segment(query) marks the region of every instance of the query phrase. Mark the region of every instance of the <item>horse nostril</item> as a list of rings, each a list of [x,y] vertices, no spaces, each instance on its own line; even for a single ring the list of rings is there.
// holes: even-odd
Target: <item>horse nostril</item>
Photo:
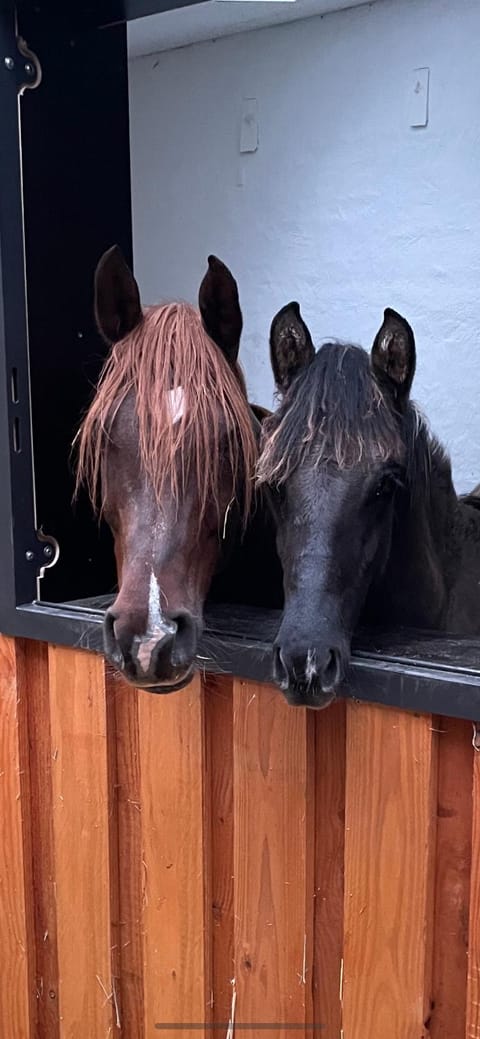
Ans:
[[[105,634],[114,638],[114,627],[116,616],[110,608],[106,613],[104,619],[104,628]]]
[[[329,692],[334,690],[338,685],[340,681],[342,668],[340,651],[335,648],[327,651],[325,662],[321,674],[321,684],[323,692]]]
[[[287,688],[289,683],[289,678],[288,669],[286,665],[281,646],[275,645],[273,652],[273,673],[274,681],[283,688]]]
[[[121,640],[118,636],[116,626],[118,619],[116,615],[112,610],[108,610],[104,619],[104,645],[106,654],[114,665],[120,670],[124,669],[126,661],[126,647],[122,646]]]
[[[175,627],[175,632],[174,641],[171,659],[174,666],[184,666],[191,663],[191,661],[195,656],[197,649],[197,625],[194,617],[187,611],[180,611],[175,614],[170,615],[170,621]]]

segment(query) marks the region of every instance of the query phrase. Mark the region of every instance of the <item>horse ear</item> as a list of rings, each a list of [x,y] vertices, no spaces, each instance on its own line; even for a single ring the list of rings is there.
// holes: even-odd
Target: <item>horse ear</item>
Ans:
[[[114,245],[103,254],[96,268],[94,283],[95,315],[98,329],[108,343],[116,343],[135,328],[143,317],[138,286],[118,246]]]
[[[226,264],[211,254],[208,258],[208,269],[202,281],[199,291],[199,307],[205,331],[225,355],[230,364],[234,364],[237,360],[243,323],[242,313],[240,308],[237,284]]]
[[[413,332],[407,321],[394,310],[387,308],[384,313],[384,321],[374,340],[371,354],[372,368],[379,382],[387,384],[398,400],[406,399],[410,391],[415,371],[416,361],[415,341]]]
[[[307,367],[312,361],[315,355],[315,351],[309,331],[301,315],[299,304],[295,302],[291,302],[282,308],[273,319],[270,332],[270,348],[271,362],[276,386],[284,394],[294,378],[302,368]]]

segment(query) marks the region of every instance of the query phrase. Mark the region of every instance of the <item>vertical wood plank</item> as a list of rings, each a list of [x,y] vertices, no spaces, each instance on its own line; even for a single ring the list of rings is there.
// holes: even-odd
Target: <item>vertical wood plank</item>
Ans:
[[[217,1025],[228,1020],[230,1014],[234,968],[233,887],[233,831],[234,827],[233,804],[233,679],[229,677],[207,676],[203,683],[205,695],[206,724],[208,751],[208,781],[207,796],[210,808],[211,856],[210,916],[212,968],[212,1000],[213,1020]]]
[[[204,802],[205,737],[203,699],[198,675],[187,688],[172,695],[139,694],[139,749],[141,761],[141,817],[143,840],[143,935],[145,986],[145,1035],[172,1035],[174,1025],[187,1025],[181,1031],[182,1039],[198,1039],[199,1029],[188,1029],[188,1023],[197,1025],[210,1020],[211,979],[205,891],[208,850]]]
[[[321,1039],[339,1039],[342,1022],[340,995],[340,980],[343,949],[344,876],[345,788],[346,746],[346,701],[339,701],[324,711],[315,714],[315,885],[314,920],[314,1020],[322,1024]]]
[[[27,707],[29,737],[28,741],[31,807],[32,873],[34,894],[35,956],[36,1039],[58,1039],[59,1027],[57,921],[56,916],[54,836],[53,827],[52,772],[53,767],[50,726],[48,648],[46,644],[30,640],[18,641],[19,685]]]
[[[0,814],[1,824],[0,859],[0,1014],[1,1033],[11,1039],[34,1039],[35,1009],[33,1003],[34,943],[30,833],[30,800],[28,767],[26,699],[17,681],[17,652],[21,655],[21,648],[12,639],[0,635]]]
[[[59,995],[61,1038],[82,1039],[88,1035],[108,1038],[114,1022],[112,993],[109,870],[109,831],[108,772],[106,741],[106,712],[103,658],[80,651],[50,645],[49,650],[51,729],[53,768],[53,814],[57,911],[58,950],[60,970]]]
[[[118,997],[121,1033],[126,1039],[144,1039],[144,996],[142,927],[143,889],[140,759],[138,710],[138,692],[116,674],[107,673],[107,715],[110,768],[114,788],[113,801],[115,809],[110,818],[110,842],[111,860],[117,859],[111,870],[117,877],[117,891],[111,901],[115,978],[118,982]],[[116,829],[115,838],[111,832]]]
[[[314,808],[313,743],[313,715],[304,709],[291,709],[275,688],[234,680],[234,795],[235,817],[234,852],[234,896],[236,1021],[246,1039],[253,1039],[265,1034],[265,1025],[277,1026],[278,1034],[286,1034],[286,1026],[296,1027],[297,1034],[310,1034],[308,1027],[312,1022]]]
[[[437,737],[430,718],[370,705],[348,703],[347,712],[346,828],[345,837],[345,920],[343,998],[343,1030],[348,1039],[419,1039],[427,1035],[426,1021],[430,1018],[431,952],[433,916],[433,872],[436,802],[436,757]]]
[[[466,1028],[466,1039],[480,1039],[480,753],[475,752],[473,763],[473,813],[471,881],[469,928],[468,974],[467,993]]]
[[[430,1024],[430,1039],[465,1039],[466,1013],[468,931],[470,887],[472,821],[472,779],[473,757],[471,724],[460,719],[442,718],[435,722],[439,732],[437,831],[435,875],[435,910],[433,952],[432,1008]]]

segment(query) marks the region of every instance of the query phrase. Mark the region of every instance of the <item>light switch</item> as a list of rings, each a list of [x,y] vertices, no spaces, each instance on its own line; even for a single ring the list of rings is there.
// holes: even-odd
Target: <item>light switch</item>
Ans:
[[[240,137],[240,153],[251,153],[256,151],[258,147],[258,114],[257,99],[253,98],[244,98],[242,102]]]
[[[430,71],[428,67],[414,69],[410,77],[409,100],[409,125],[412,127],[424,127],[428,125],[429,109],[429,75]]]

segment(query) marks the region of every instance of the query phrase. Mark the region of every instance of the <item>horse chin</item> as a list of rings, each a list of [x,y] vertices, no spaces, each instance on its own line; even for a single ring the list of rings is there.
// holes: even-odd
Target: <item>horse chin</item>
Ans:
[[[169,694],[181,690],[191,682],[194,672],[194,668],[192,664],[180,678],[173,680],[168,680],[151,684],[143,684],[135,683],[137,688],[148,693],[159,694]]]
[[[287,689],[282,690],[289,705],[293,707],[299,707],[313,709],[318,711],[326,709],[329,706],[336,700],[336,694],[335,690],[322,691],[318,690],[313,691],[304,687],[300,683]]]

